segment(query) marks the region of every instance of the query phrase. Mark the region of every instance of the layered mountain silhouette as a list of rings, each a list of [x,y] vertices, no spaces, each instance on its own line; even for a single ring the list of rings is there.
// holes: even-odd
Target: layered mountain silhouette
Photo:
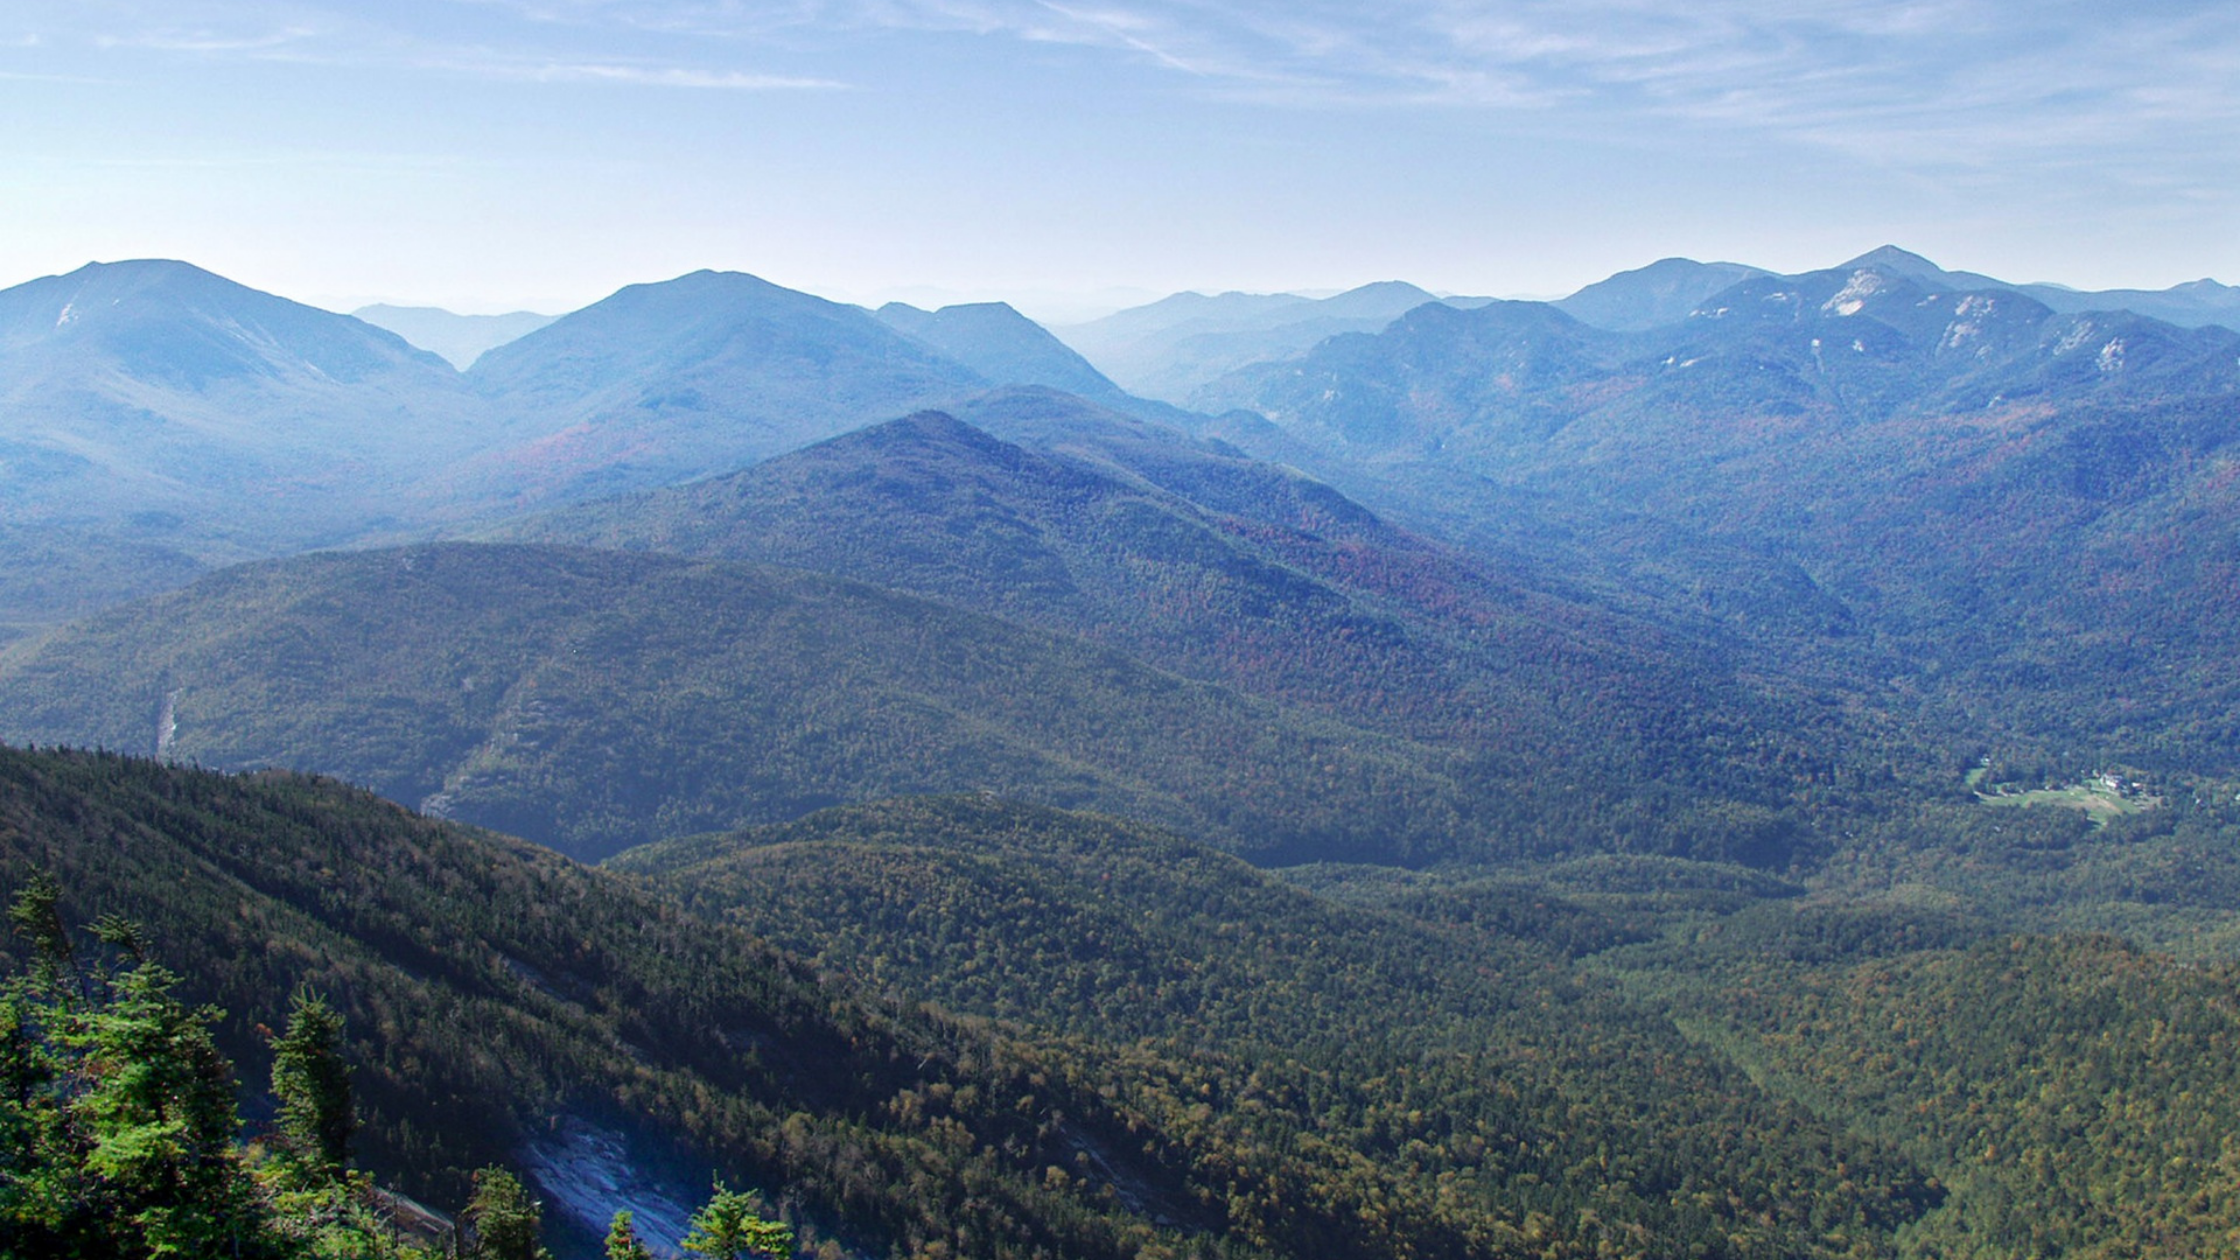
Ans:
[[[922,313],[906,336],[875,315],[735,274],[703,273],[630,289],[555,323],[542,316],[471,319],[423,309],[370,308],[365,312],[475,365],[468,374],[373,324],[265,295],[180,262],[146,261],[92,266],[0,292],[0,502],[9,532],[0,536],[0,626],[41,624],[174,582],[210,563],[425,535],[520,509],[712,474],[932,402],[956,402],[1000,384],[1057,385],[1143,409],[1037,326],[999,305]]]
[[[1555,716],[1550,697],[1600,695],[1619,708],[1709,707],[1719,666],[1689,637],[1538,584],[1523,573],[1396,529],[1324,485],[1210,448],[1167,445],[1155,459],[1077,433],[1066,446],[1015,445],[942,413],[928,412],[845,435],[725,477],[568,510],[504,530],[516,539],[792,565],[933,597],[1002,617],[1094,638],[1178,672],[1324,710],[1355,724],[1487,750],[1509,742],[1549,751],[1582,739],[1564,725],[1658,724],[1640,713]]]
[[[496,315],[461,315],[439,308],[373,304],[351,312],[355,318],[393,332],[417,347],[435,352],[463,371],[483,353],[551,323],[556,317],[525,311]]]
[[[880,417],[969,396],[992,385],[977,372],[895,331],[869,313],[736,273],[698,272],[670,282],[633,286],[480,357],[466,377],[476,392],[515,427],[519,438],[459,469],[443,483],[444,492],[520,501],[573,499],[728,470]]]
[[[2030,296],[2056,312],[2125,311],[2189,328],[2214,325],[2240,329],[2240,290],[2206,278],[2160,290],[2079,290],[2056,284],[2011,282],[1975,272],[1947,270],[1919,254],[1886,244],[1839,265],[1835,270],[1874,269],[1905,278],[1937,292],[2006,290]],[[1683,320],[1702,302],[1732,285],[1749,278],[1776,274],[1768,270],[1731,262],[1702,263],[1683,258],[1671,258],[1591,284],[1553,304],[1587,324],[1612,331],[1640,331]]]
[[[1794,564],[1875,625],[1908,677],[1954,669],[1967,676],[1923,683],[1967,712],[1986,694],[2001,697],[1985,725],[2095,732],[2137,755],[2222,756],[2183,713],[2229,709],[2228,631],[2188,590],[2209,576],[2235,516],[2226,470],[2240,390],[2240,333],[2217,327],[2186,329],[2125,311],[2064,314],[2012,289],[1957,290],[1886,250],[1850,266],[1796,277],[1754,276],[1700,303],[1685,321],[1631,334],[1592,328],[1545,304],[1499,303],[1472,311],[1421,307],[1379,334],[1335,338],[1298,360],[1239,371],[1218,386],[1224,402],[1254,407],[1321,471],[1375,499],[1454,519],[1509,512],[1514,492],[1549,497],[1575,518],[1637,511],[1705,536],[1748,544]]]
[[[631,289],[454,369],[386,333],[166,263],[98,267],[2,293],[0,741],[0,801],[0,892],[51,870],[91,958],[146,933],[252,1082],[272,1052],[258,1026],[307,985],[345,1011],[367,1165],[404,1190],[456,1205],[474,1166],[515,1162],[584,1256],[617,1206],[676,1237],[711,1174],[749,1178],[803,1229],[802,1254],[1463,1260],[1463,1256],[2217,1254],[2240,1227],[2231,1187],[2240,900],[2240,333],[2067,302],[1888,248],[1803,276],[1669,259],[1558,302],[1433,302],[1379,288],[1352,330],[1224,372],[1194,418],[1132,400],[1006,306],[868,312],[716,272]],[[1241,338],[1298,334],[1300,299],[1225,295],[1131,316],[1147,338],[1194,308]]]
[[[865,312],[732,273],[634,287],[485,354],[464,374],[364,323],[262,295],[177,263],[118,264],[20,286],[4,295],[12,395],[0,580],[11,584],[11,624],[34,625],[189,578],[214,560],[471,528],[504,514],[717,476],[932,403],[967,423],[915,419],[737,477],[600,506],[536,536],[810,566],[1104,644],[1163,670],[1391,737],[1462,748],[1489,780],[1547,779],[1542,764],[1589,731],[1631,784],[1666,781],[1694,763],[1680,714],[1713,713],[1721,729],[1787,728],[1784,688],[1737,683],[1735,642],[1865,696],[1891,677],[1915,678],[1930,634],[1961,625],[1973,678],[2130,678],[2143,657],[2111,648],[2119,611],[2217,645],[2225,632],[2176,592],[2215,578],[2228,401],[2240,387],[2240,335],[2115,312],[2069,313],[1888,248],[1823,273],[1749,276],[1694,304],[1687,319],[1633,332],[1594,327],[1547,303],[1421,303],[1422,291],[1382,285],[1329,299],[1193,298],[1115,317],[1111,328],[1154,335],[1203,319],[1297,330],[1315,317],[1400,318],[1223,376],[1199,396],[1234,411],[1192,437],[1161,426],[1038,328],[1001,305]],[[1672,303],[1727,272],[1668,262],[1608,282],[1609,305]],[[2059,708],[2102,730],[2123,704],[2176,718],[2187,693],[2158,684]],[[1880,567],[1955,528],[1960,544],[1891,578]],[[1364,499],[1479,549],[1477,557],[1389,525]],[[1052,382],[1092,389],[1136,419],[1052,391]],[[1735,799],[1767,802],[1766,781],[1741,775]],[[1248,457],[1249,452],[1307,467],[1320,481]],[[1918,512],[1936,494],[1959,497],[1933,519]]]
[[[1764,802],[1780,798],[1786,779],[1711,746],[1796,739],[1791,751],[1809,760],[1810,725],[1785,689],[1746,683],[1734,670],[1725,639],[1696,618],[1656,618],[1622,610],[1534,567],[1483,559],[1392,526],[1323,484],[1199,444],[1130,442],[1124,426],[1097,437],[1085,417],[1043,427],[1013,414],[1014,445],[941,413],[927,413],[846,435],[721,478],[572,509],[505,530],[513,538],[791,565],[925,595],[1012,620],[1096,640],[1176,672],[1448,750],[1515,799],[1538,799],[1552,768],[1590,750],[1604,777],[1556,789],[1583,806],[1606,790],[1627,796],[1720,761],[1721,793]]]
[[[1199,386],[1247,363],[1289,356],[1340,332],[1377,330],[1410,309],[1439,299],[1423,289],[1398,281],[1375,283],[1319,300],[1291,294],[1180,294],[1089,323],[1057,330],[1065,341],[1128,390],[1146,397],[1194,407]]]
[[[1108,403],[1125,397],[1121,390],[1076,352],[1004,302],[950,305],[931,312],[897,302],[884,305],[873,312],[878,321],[943,355],[965,365],[988,381],[1020,386],[1041,386]]]

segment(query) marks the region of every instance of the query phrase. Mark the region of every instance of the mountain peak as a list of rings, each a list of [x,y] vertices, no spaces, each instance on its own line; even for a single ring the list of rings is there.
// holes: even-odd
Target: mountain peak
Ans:
[[[176,301],[182,298],[214,299],[296,307],[300,304],[252,289],[187,262],[169,259],[136,259],[111,262],[90,262],[73,271],[18,287],[21,292],[42,288],[90,310],[93,302],[121,303],[145,294],[162,301]]]
[[[965,366],[995,385],[1042,385],[1089,397],[1116,399],[1122,391],[1079,354],[1008,304],[999,301],[949,305],[930,312],[902,303],[889,303],[872,313],[876,320],[916,343]]]
[[[1571,316],[1594,327],[1618,331],[1640,331],[1684,320],[1698,305],[1735,284],[1767,274],[1758,268],[1729,262],[1706,263],[1672,256],[1634,270],[1617,273],[1552,304]]]
[[[1841,264],[1839,268],[1848,270],[1875,269],[1918,280],[1942,284],[1951,275],[1929,259],[1896,246],[1886,244]]]

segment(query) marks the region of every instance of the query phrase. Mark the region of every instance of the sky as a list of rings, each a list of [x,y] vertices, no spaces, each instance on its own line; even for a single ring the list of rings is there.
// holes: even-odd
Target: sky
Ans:
[[[1332,290],[1392,278],[1455,294],[1558,296],[1616,271],[1674,255],[1805,271],[1893,242],[1952,268],[2087,287],[2161,287],[2206,276],[2240,284],[2240,5],[2227,0],[1921,0],[1354,0],[365,0],[8,0],[0,6],[0,286],[102,260],[179,257],[256,287],[338,309],[378,300],[477,311],[574,309],[622,286],[708,267],[740,270],[846,301],[1006,298],[1045,318],[1077,317],[1176,290]]]

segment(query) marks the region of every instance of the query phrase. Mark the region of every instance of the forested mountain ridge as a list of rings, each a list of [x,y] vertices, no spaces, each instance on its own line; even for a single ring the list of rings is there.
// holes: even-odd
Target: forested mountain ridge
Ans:
[[[658,837],[794,816],[823,805],[913,791],[991,788],[1058,803],[1087,803],[1177,824],[1243,852],[1428,858],[1490,844],[1531,842],[1471,820],[1487,802],[1455,752],[1370,732],[1158,670],[1115,651],[917,598],[796,570],[568,548],[442,544],[388,551],[322,554],[225,570],[187,588],[97,616],[10,660],[0,685],[0,717],[11,740],[130,748],[230,768],[276,765],[333,772],[400,801],[594,857]]]
[[[1067,418],[1055,449],[1012,445],[942,414],[926,414],[848,434],[725,477],[573,509],[501,530],[503,537],[781,563],[872,582],[1110,644],[1162,667],[1447,750],[1488,807],[1475,815],[1491,831],[1541,830],[1533,850],[1570,847],[1548,820],[1607,847],[1714,852],[1781,864],[1808,845],[1810,785],[1835,783],[1881,752],[1847,743],[1841,720],[1792,686],[1742,674],[1715,632],[1621,613],[1520,567],[1482,560],[1392,527],[1326,487],[1235,458],[1174,443],[1125,445],[1127,431]],[[1034,398],[1000,418],[1024,437],[1036,430]],[[1594,764],[1587,779],[1565,766]]]
[[[2235,1208],[2240,1165],[2230,1136],[2240,1084],[2233,1079],[2240,1028],[2231,962],[2181,965],[2106,936],[1998,936],[1969,945],[1807,965],[1753,940],[1709,947],[1640,986],[1664,994],[1682,1025],[1744,1066],[1765,1086],[1851,1128],[1893,1142],[1948,1188],[1948,1205],[1900,1231],[1902,1256],[2179,1256],[2222,1253],[2240,1228]]]
[[[1756,1208],[1770,1254],[1810,1254],[1815,1247],[1893,1257],[2218,1254],[2234,1226],[2232,1045],[2240,1032],[2230,960],[2184,964],[2101,935],[2012,934],[2015,927],[2165,906],[2166,929],[2183,937],[2197,907],[2230,904],[2236,807],[2227,792],[2162,816],[2133,816],[2100,832],[2057,811],[1991,811],[1962,844],[1915,836],[1923,864],[1812,892],[1736,868],[1612,858],[1491,872],[1326,871],[1299,880],[1331,895],[1305,897],[1236,862],[1148,829],[973,797],[829,810],[794,823],[655,845],[618,857],[709,917],[750,927],[885,989],[1034,1027],[1186,1048],[1213,1105],[1196,1123],[1279,1147],[1295,1122],[1391,1175],[1396,1204],[1438,1183],[1455,1213],[1522,1212],[1596,1185],[1596,1220],[1645,1224],[1652,1254],[1678,1254],[1697,1210],[1728,1211],[1675,1183],[1673,1168],[1730,1188],[1783,1183],[1828,1209],[1863,1190],[1877,1206],[1844,1227],[1816,1217],[1817,1243],[1792,1233],[1778,1196]],[[1246,1116],[1224,1115],[1224,1102],[1304,1071],[1308,1113],[1276,1094]],[[1568,1154],[1587,1142],[1608,1144],[1610,1162]],[[1805,1190],[1833,1158],[1842,1184]],[[1745,1079],[1797,1110],[1766,1110]],[[1953,898],[1971,882],[2000,905]]]
[[[1795,896],[1766,879],[1629,926],[1524,882],[1490,901],[1482,892],[1351,907],[1287,889],[1235,860],[1137,825],[972,797],[882,803],[631,854],[641,884],[603,877],[538,848],[409,814],[348,788],[284,773],[231,777],[106,754],[0,750],[0,884],[12,890],[34,865],[62,877],[69,918],[138,917],[152,948],[230,1012],[220,1039],[255,1080],[266,1053],[254,1027],[296,983],[312,982],[345,1011],[371,1166],[431,1202],[455,1202],[463,1169],[499,1158],[546,1177],[553,1219],[595,1225],[620,1205],[657,1219],[694,1195],[709,1165],[785,1193],[793,1219],[848,1251],[1119,1258],[1147,1245],[1211,1256],[1883,1256],[2213,1253],[2230,1227],[2228,1043],[2240,1035],[2227,964],[2182,967],[2105,939],[1986,938],[1987,926]],[[815,971],[721,920],[768,928],[817,957]],[[924,999],[1005,1020],[994,1026],[920,1013]],[[1617,989],[1565,962],[1580,951]]]
[[[1180,672],[1323,707],[1346,720],[1420,738],[1500,741],[1483,716],[1498,710],[1508,738],[1529,739],[1549,695],[1617,689],[1616,705],[1649,710],[1677,673],[1693,676],[1689,707],[1712,707],[1717,665],[1685,634],[1534,585],[1526,575],[1387,525],[1336,492],[1204,451],[1195,455],[1201,477],[1176,470],[1189,456],[1172,454],[1158,466],[1100,444],[1079,455],[1004,441],[944,413],[927,412],[846,434],[723,477],[570,509],[498,529],[497,537],[789,565],[934,597],[999,616],[1088,636]]]

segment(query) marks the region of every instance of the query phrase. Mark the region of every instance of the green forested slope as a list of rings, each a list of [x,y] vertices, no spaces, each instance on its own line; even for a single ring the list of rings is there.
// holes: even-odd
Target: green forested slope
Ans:
[[[1326,1254],[1301,1242],[1330,1221],[1310,1195],[1310,1170],[1275,1154],[1251,1168],[1219,1168],[1193,1142],[1070,1073],[1087,1057],[864,1001],[744,932],[693,918],[660,899],[534,846],[411,815],[361,792],[293,775],[224,776],[107,755],[0,749],[0,884],[12,895],[35,867],[59,878],[72,922],[112,913],[140,920],[155,953],[229,1013],[219,1037],[248,1080],[264,1080],[268,1052],[255,1026],[279,1018],[297,985],[317,987],[346,1018],[367,1166],[433,1203],[462,1203],[465,1171],[587,1123],[627,1136],[637,1158],[682,1169],[671,1193],[698,1202],[707,1167],[784,1192],[802,1214],[879,1255],[1071,1256]],[[1229,1195],[1298,1204],[1293,1218],[1266,1226],[1225,1212]]]
[[[1770,678],[1698,619],[1621,613],[1564,578],[1466,554],[1388,525],[1325,485],[1189,443],[1163,443],[1040,399],[1020,397],[998,419],[1024,436],[1046,414],[1045,448],[1008,442],[936,412],[870,427],[728,476],[571,509],[507,528],[514,538],[788,564],[939,598],[1016,621],[1092,638],[1172,670],[1441,748],[1468,766],[1479,817],[1532,842],[1502,846],[1508,852],[1578,847],[1654,849],[1786,863],[1810,848],[1809,832],[1888,754],[1858,738],[1862,726],[1785,679]]]
[[[1889,792],[1869,758],[1837,756],[1813,728],[1846,718],[1831,708],[1793,727],[1691,702],[1691,679],[1663,674],[1676,690],[1653,705],[1628,701],[1637,681],[1614,665],[1551,684],[1535,698],[1553,724],[1479,698],[1487,740],[1412,740],[1160,671],[1106,647],[811,573],[632,554],[537,547],[450,544],[380,552],[317,555],[235,569],[73,627],[0,665],[0,737],[156,752],[226,768],[277,765],[334,773],[407,803],[595,857],[652,838],[796,816],[825,805],[898,793],[982,788],[1161,821],[1261,860],[1423,861],[1631,848],[1776,865],[1810,859],[1822,831]],[[1395,705],[1440,688],[1396,677]]]
[[[554,548],[442,545],[396,551],[318,555],[225,571],[183,590],[103,615],[55,637],[0,676],[0,735],[153,752],[224,768],[275,765],[334,773],[400,800],[593,857],[660,836],[794,816],[823,805],[902,792],[986,788],[1172,821],[1247,853],[1336,852],[1391,860],[1480,846],[1476,801],[1453,754],[1361,731],[1155,670],[1117,652],[860,585],[793,571]]]
[[[1688,1047],[1669,1025],[1572,972],[1561,954],[1524,938],[1440,927],[1304,895],[1229,857],[1135,825],[976,798],[948,798],[829,810],[791,824],[650,846],[616,860],[714,918],[768,933],[830,967],[899,993],[1070,1039],[1131,1047],[1105,1069],[1114,1093],[1248,1167],[1275,1150],[1295,1152],[1384,1249],[1397,1249],[1417,1212],[1445,1220],[1480,1247],[1502,1249],[1545,1230],[1551,1243],[1573,1233],[1614,1255],[1885,1255],[1890,1232],[1938,1200],[1938,1192],[1878,1140],[1850,1140]],[[1541,902],[1513,920],[1533,928],[1576,920],[1578,911]]]
[[[1089,636],[1176,671],[1323,708],[1360,725],[1537,755],[1586,735],[1608,744],[1657,742],[1641,730],[1690,707],[1737,725],[1752,702],[1776,712],[1772,699],[1747,693],[1709,651],[1678,633],[1527,582],[1515,572],[1394,529],[1326,488],[1319,497],[1285,485],[1290,501],[1255,514],[1222,487],[1177,482],[1210,504],[1121,468],[1004,441],[941,413],[923,413],[851,433],[720,478],[577,507],[504,529],[508,538],[791,565],[942,599],[997,616]],[[1669,748],[1627,750],[1634,761],[1674,755]],[[1222,469],[1241,483],[1248,470]]]
[[[2240,1240],[2240,975],[2231,964],[2183,965],[2103,936],[2003,936],[1968,947],[1817,966],[1738,945],[1676,990],[1675,1009],[1776,1091],[1906,1151],[1950,1188],[1946,1205],[1900,1232],[1901,1253],[1910,1257],[2186,1257],[2229,1254]]]

